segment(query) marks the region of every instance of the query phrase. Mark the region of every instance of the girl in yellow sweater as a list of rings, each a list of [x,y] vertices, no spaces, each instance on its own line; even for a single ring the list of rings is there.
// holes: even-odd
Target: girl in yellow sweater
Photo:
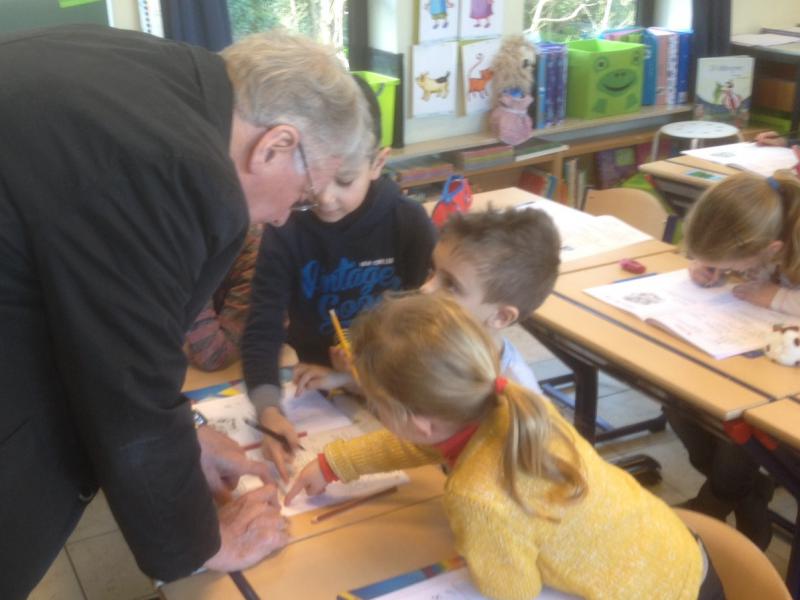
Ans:
[[[301,489],[312,495],[321,493],[331,480],[351,481],[364,474],[446,461],[451,466],[443,500],[458,551],[466,560],[474,583],[483,594],[492,598],[532,600],[545,585],[588,599],[643,600],[706,600],[724,598],[719,581],[698,542],[669,507],[640,486],[630,475],[605,461],[543,397],[502,378],[496,349],[481,325],[473,320],[456,302],[443,296],[408,295],[389,299],[357,319],[350,332],[357,371],[370,406],[387,430],[329,444],[319,458],[305,466],[286,496],[287,505]]]

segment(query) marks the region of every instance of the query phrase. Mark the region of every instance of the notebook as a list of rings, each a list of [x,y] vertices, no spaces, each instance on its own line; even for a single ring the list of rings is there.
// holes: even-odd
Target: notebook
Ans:
[[[743,142],[718,146],[682,151],[687,155],[696,157],[741,170],[755,173],[767,177],[772,175],[776,170],[785,169],[792,169],[799,163],[792,149],[783,147],[765,146],[760,146],[754,143]]]
[[[772,324],[793,322],[800,325],[800,319],[757,306],[737,298],[732,293],[733,283],[705,289],[691,281],[688,270],[683,270],[634,278],[607,285],[586,289],[584,292],[606,303],[621,309],[690,343],[716,359],[721,359],[763,348],[772,330]]]

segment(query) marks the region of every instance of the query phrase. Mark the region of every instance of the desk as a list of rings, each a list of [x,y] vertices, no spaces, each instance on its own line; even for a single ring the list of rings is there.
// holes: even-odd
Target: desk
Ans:
[[[439,498],[435,498],[361,521],[292,543],[277,554],[245,572],[246,577],[256,591],[266,600],[331,600],[340,592],[359,587],[435,563],[455,555],[452,536]],[[228,576],[217,573],[203,573],[161,587],[161,594],[167,600],[228,600],[242,597]]]
[[[681,155],[673,158],[646,163],[639,166],[639,170],[653,178],[655,186],[662,194],[671,207],[682,217],[690,206],[704,191],[722,178],[740,172],[723,165],[695,157]]]
[[[584,288],[605,284],[626,276],[617,265],[605,265],[590,269],[564,274],[559,277],[554,294],[522,325],[572,368],[576,375],[576,426],[591,442],[596,439],[594,428],[597,404],[597,370],[601,369],[662,402],[690,409],[700,418],[720,427],[722,422],[738,418],[745,410],[800,392],[800,370],[791,370],[771,362],[764,357],[752,359],[739,356],[717,361],[682,340],[583,293]],[[646,265],[649,272],[666,272],[686,267],[686,259],[674,253],[662,253],[637,259]]]
[[[606,264],[616,263],[623,258],[638,258],[672,250],[672,246],[659,240],[651,239],[626,246],[575,260],[562,262],[559,273],[567,273]],[[494,191],[475,194],[473,200],[472,211],[484,211],[490,208],[503,209],[533,202],[546,202],[551,203],[552,201],[515,187],[511,187]],[[579,211],[559,204],[566,211],[573,211],[585,215]]]

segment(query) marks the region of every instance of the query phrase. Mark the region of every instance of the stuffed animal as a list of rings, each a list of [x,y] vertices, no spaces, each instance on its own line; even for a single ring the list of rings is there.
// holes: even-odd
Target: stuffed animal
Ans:
[[[765,354],[774,361],[787,366],[800,366],[800,327],[796,326],[790,326],[774,325],[765,348]]]
[[[490,117],[490,124],[495,135],[503,142],[514,145],[518,144],[526,140],[532,135],[533,125],[527,110],[532,101],[531,93],[536,55],[534,46],[520,35],[506,37],[492,64],[493,79],[492,94],[492,113]]]

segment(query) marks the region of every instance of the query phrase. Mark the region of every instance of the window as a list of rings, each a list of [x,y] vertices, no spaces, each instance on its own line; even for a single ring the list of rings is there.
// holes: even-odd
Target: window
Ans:
[[[641,0],[525,0],[525,29],[538,34],[543,41],[562,42],[577,39],[594,37],[604,30],[637,25],[637,8]]]
[[[349,43],[348,10],[349,0],[227,0],[233,37],[236,40],[249,34],[279,27],[303,34],[323,43],[331,44],[341,51],[345,57],[348,53]]]

